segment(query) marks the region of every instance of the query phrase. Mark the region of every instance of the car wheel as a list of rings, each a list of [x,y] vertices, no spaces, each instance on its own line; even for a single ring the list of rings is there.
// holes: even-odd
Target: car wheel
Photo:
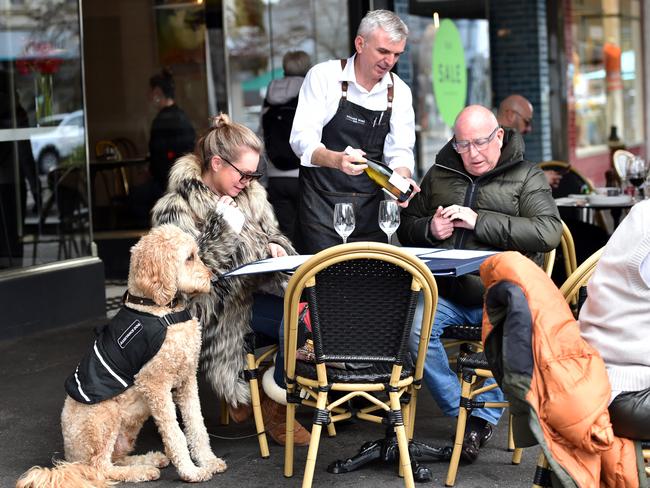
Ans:
[[[39,159],[39,166],[41,173],[46,174],[55,167],[59,165],[59,159],[58,155],[56,151],[52,149],[46,149],[41,155]]]

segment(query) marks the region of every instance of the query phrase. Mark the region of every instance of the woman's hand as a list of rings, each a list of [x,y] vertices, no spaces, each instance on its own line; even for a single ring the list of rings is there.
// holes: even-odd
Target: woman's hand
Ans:
[[[278,257],[287,256],[287,252],[286,251],[283,247],[278,244],[274,243],[269,243],[268,246],[271,256],[272,257]]]
[[[235,202],[233,198],[228,195],[222,195],[224,196],[220,196],[218,200],[218,204],[222,204],[234,207],[237,207],[237,203]]]

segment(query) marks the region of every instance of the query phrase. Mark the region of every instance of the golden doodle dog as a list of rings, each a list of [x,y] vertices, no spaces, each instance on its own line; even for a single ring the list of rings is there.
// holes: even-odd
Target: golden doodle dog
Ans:
[[[190,482],[205,481],[226,469],[226,463],[213,454],[200,408],[197,383],[197,370],[201,339],[200,324],[182,305],[185,296],[209,292],[211,273],[198,256],[198,248],[193,238],[173,225],[163,225],[152,230],[131,249],[131,259],[125,303],[113,320],[101,330],[92,347],[66,382],[67,393],[61,417],[66,462],[61,460],[53,469],[33,467],[18,480],[16,488],[80,488],[109,486],[116,481],[137,482],[159,479],[161,469],[171,462],[177,469],[181,479]],[[149,416],[153,416],[163,441],[165,452],[152,452],[142,455],[131,455],[139,431]],[[179,407],[185,428],[185,434],[177,423],[175,403]]]

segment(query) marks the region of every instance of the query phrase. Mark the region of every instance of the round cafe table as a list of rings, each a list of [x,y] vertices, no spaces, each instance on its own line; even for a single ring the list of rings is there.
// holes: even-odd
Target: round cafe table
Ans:
[[[623,211],[632,207],[638,200],[631,198],[629,201],[623,202],[617,197],[605,197],[599,198],[595,201],[590,201],[587,196],[583,197],[564,197],[555,199],[556,205],[560,208],[573,208],[582,210],[581,217],[583,221],[591,223],[593,219],[593,213],[602,210],[607,210],[611,213],[614,225],[614,229],[619,224]]]

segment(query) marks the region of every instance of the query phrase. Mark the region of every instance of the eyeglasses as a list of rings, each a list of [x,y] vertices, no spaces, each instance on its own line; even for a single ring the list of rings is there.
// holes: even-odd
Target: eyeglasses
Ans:
[[[480,138],[472,140],[459,141],[455,140],[455,135],[452,143],[452,147],[460,154],[470,151],[470,145],[473,145],[477,151],[485,150],[489,144],[495,137],[500,126],[497,126],[490,134],[490,135],[484,138]]]
[[[262,177],[264,173],[258,172],[249,172],[251,173],[244,172],[239,169],[232,163],[224,158],[220,156],[222,160],[232,167],[239,173],[240,177],[240,183],[247,183],[251,181],[256,180]]]
[[[520,117],[523,121],[526,127],[532,127],[532,118],[525,118],[521,113],[516,110],[512,109],[509,109],[513,112]]]

